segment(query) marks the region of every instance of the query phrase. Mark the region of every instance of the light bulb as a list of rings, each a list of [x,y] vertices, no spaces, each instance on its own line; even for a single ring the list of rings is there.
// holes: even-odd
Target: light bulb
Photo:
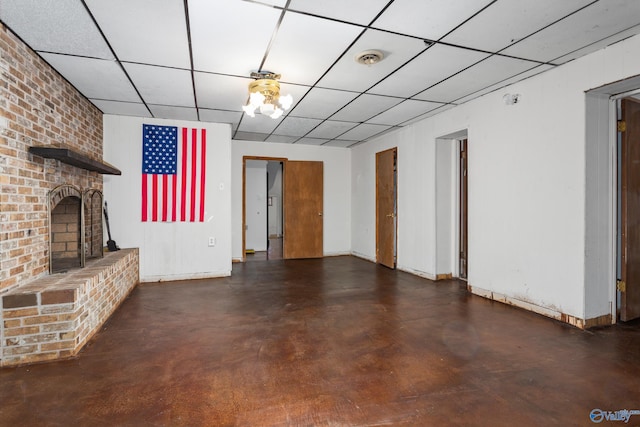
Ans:
[[[251,117],[255,117],[255,107],[251,105],[246,105],[242,107],[242,108],[246,114],[250,116]]]
[[[260,106],[260,113],[264,115],[270,115],[274,113],[275,111],[275,107],[274,105],[269,103],[270,104],[264,104]]]
[[[250,94],[250,104],[256,108],[260,107],[264,102],[265,98],[266,97],[262,94],[258,92],[254,92]]]
[[[279,108],[276,108],[274,112],[269,116],[273,119],[277,119],[282,116],[283,112],[283,110]]]
[[[293,102],[293,97],[289,94],[282,96],[279,98],[279,102],[282,107],[284,110],[288,110],[291,106]]]

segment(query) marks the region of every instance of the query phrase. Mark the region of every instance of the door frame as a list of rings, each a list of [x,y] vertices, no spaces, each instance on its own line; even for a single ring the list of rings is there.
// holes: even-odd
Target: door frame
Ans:
[[[586,186],[584,238],[583,301],[584,328],[613,324],[617,323],[617,261],[619,251],[617,247],[618,208],[617,181],[618,166],[617,145],[617,99],[640,94],[640,75],[610,83],[585,91],[585,138],[585,168]]]
[[[242,257],[241,261],[244,262],[246,261],[246,164],[247,160],[262,160],[278,162],[283,162],[283,169],[286,164],[287,158],[281,157],[276,157],[254,156],[247,155],[243,156],[242,163]],[[283,238],[284,241],[284,235]]]

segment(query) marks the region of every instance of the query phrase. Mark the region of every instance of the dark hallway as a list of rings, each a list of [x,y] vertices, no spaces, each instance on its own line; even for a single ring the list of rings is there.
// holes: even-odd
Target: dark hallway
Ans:
[[[140,285],[77,358],[61,362],[0,370],[0,426],[270,426],[489,425],[493,426],[594,425],[589,418],[592,411],[640,410],[640,328],[638,322],[585,332],[538,315],[468,294],[463,285],[455,281],[433,282],[349,256],[290,261],[276,260],[234,264],[231,278]],[[628,423],[604,421],[598,425],[640,425],[640,415],[633,415]]]

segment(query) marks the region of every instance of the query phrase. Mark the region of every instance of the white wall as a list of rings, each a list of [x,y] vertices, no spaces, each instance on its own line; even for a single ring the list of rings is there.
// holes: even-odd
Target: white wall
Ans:
[[[397,267],[425,277],[435,278],[435,244],[436,240],[435,217],[435,139],[431,141],[415,126],[410,126],[372,142],[368,142],[352,148],[352,228],[353,232],[352,249],[355,255],[374,261],[376,248],[375,201],[375,167],[376,153],[398,146],[397,157],[398,228]],[[424,127],[429,128],[430,122],[420,122]]]
[[[245,236],[247,249],[252,249],[256,251],[267,251],[267,161],[261,160],[248,160],[246,164],[245,176],[246,182],[245,190],[246,204],[246,220],[245,218],[246,229]]]
[[[232,252],[233,259],[242,259],[242,165],[244,156],[257,156],[279,158],[285,158],[292,160],[323,161],[324,165],[324,255],[330,255],[349,254],[351,250],[351,204],[350,179],[351,154],[349,149],[342,148],[272,143],[265,143],[234,140],[231,145],[232,171]]]
[[[104,175],[104,195],[109,204],[109,213],[112,235],[120,247],[138,247],[140,251],[140,281],[152,281],[227,276],[231,274],[231,162],[230,125],[104,115],[104,160],[122,170],[122,176]],[[142,124],[155,124],[207,129],[207,160],[205,222],[181,223],[141,222]],[[208,246],[208,237],[216,238],[215,247]]]
[[[640,74],[640,56],[633,53],[640,50],[640,37],[633,37],[588,56],[487,95],[365,144],[353,148],[352,155],[352,245],[354,252],[375,259],[375,153],[394,146],[398,146],[398,268],[433,277],[436,273],[436,139],[464,129],[468,129],[469,175],[469,284],[476,288],[503,295],[513,300],[583,319],[607,314],[606,305],[593,304],[587,313],[585,306],[585,201],[586,177],[591,171],[585,170],[585,91],[612,82]],[[506,92],[521,94],[520,103],[507,106],[501,99]],[[602,283],[598,286],[609,287],[611,283]]]
[[[269,181],[272,185],[268,188],[268,195],[271,200],[271,205],[268,206],[269,220],[268,219],[269,235],[272,236],[282,236],[282,226],[282,189],[283,185],[282,176],[282,162],[268,162],[267,168],[269,175]]]

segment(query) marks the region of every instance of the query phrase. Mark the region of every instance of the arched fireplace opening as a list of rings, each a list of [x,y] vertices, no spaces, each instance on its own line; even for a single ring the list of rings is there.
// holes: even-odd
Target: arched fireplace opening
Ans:
[[[72,185],[60,185],[49,192],[49,270],[51,274],[64,272],[73,269],[84,267],[86,259],[103,257],[102,245],[103,241],[102,224],[102,210],[103,196],[99,190],[89,189],[83,193],[80,189]]]

